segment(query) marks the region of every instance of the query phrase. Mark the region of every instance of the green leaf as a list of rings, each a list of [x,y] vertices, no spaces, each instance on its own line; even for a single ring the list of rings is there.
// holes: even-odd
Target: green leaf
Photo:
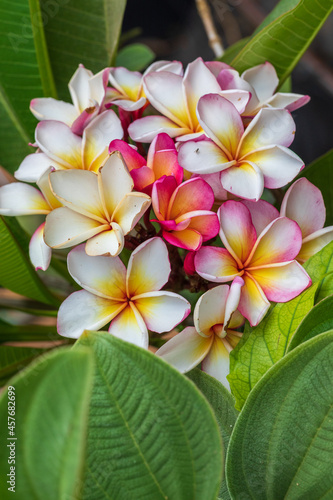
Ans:
[[[187,377],[191,379],[206,398],[213,409],[219,426],[223,444],[224,452],[224,456],[226,455],[228,444],[239,413],[234,406],[235,402],[234,399],[226,388],[218,381],[201,370],[199,369],[195,369],[187,374]],[[225,500],[231,499],[230,497],[226,483],[225,478],[223,478],[220,490],[218,495]]]
[[[88,406],[92,383],[93,371],[92,356],[89,351],[82,349],[73,350],[57,349],[36,362],[13,379],[10,386],[14,388],[15,400],[15,422],[15,428],[11,431],[12,423],[8,408],[14,405],[7,405],[11,397],[7,390],[3,391],[0,403],[0,419],[2,431],[1,442],[0,468],[5,475],[11,471],[8,459],[10,452],[9,444],[14,443],[16,481],[15,494],[7,490],[9,486],[4,480],[0,487],[1,498],[5,500],[15,497],[27,500],[56,500],[68,498],[80,498],[77,489],[80,484],[78,480],[82,470],[87,423]],[[8,433],[14,431],[14,437]]]
[[[333,225],[333,148],[325,154],[314,161],[300,173],[298,177],[305,177],[314,184],[321,190],[324,200],[326,208],[326,225]]]
[[[64,340],[64,338],[59,335],[55,326],[33,325],[13,325],[6,322],[0,319],[0,342],[34,341],[43,341]]]
[[[95,73],[110,65],[114,61],[125,8],[127,0],[93,0],[62,0],[55,3],[45,0],[40,0],[42,11],[44,15],[45,33],[53,72],[59,96],[63,99],[68,99],[67,85],[77,67],[81,63]]]
[[[271,62],[276,69],[281,85],[292,71],[308,47],[323,25],[333,8],[332,0],[321,0],[320,2],[312,0],[300,0],[295,7],[281,15],[255,35],[250,40],[232,61],[231,65],[241,72],[249,68],[267,61]]]
[[[333,329],[333,295],[324,299],[314,306],[303,320],[296,331],[288,347],[288,351],[290,351],[302,343],[322,333]]]
[[[141,71],[145,69],[155,58],[155,54],[149,47],[145,45],[140,43],[136,43],[127,46],[121,49],[118,53],[116,57],[115,66],[122,66],[132,71]]]
[[[332,472],[333,450],[333,332],[329,332],[312,339],[295,349],[270,370],[251,393],[236,424],[229,446],[227,458],[227,481],[232,498],[249,498],[257,500],[273,500],[282,499],[289,500],[304,499],[308,500],[331,499],[333,490],[333,476]]]
[[[223,55],[219,60],[224,62],[228,64],[230,64],[237,55],[244,47],[248,42],[250,39],[250,37],[246,37],[239,40],[230,46],[224,51]]]
[[[47,304],[59,305],[59,301],[55,298],[41,280],[30,262],[23,233],[16,220],[12,218],[6,218],[0,217],[0,258],[1,262],[0,271],[0,285],[22,295]],[[15,236],[20,233],[20,236]]]
[[[313,282],[319,282],[315,303],[332,294],[333,294],[333,241],[332,241],[308,260],[303,266],[306,270],[310,276]]]
[[[3,385],[11,377],[21,370],[27,365],[34,359],[40,355],[46,352],[46,349],[26,347],[0,346],[0,384]],[[2,326],[1,321],[0,326]]]
[[[280,0],[275,7],[265,18],[262,22],[256,29],[253,34],[254,35],[255,35],[261,31],[268,25],[278,18],[279,17],[292,9],[296,7],[299,2],[299,0]]]
[[[211,409],[204,398],[192,383],[165,362],[149,352],[102,332],[85,332],[76,345],[89,346],[94,351],[96,371],[90,408],[85,476],[82,499],[97,500],[116,498],[123,500],[157,500],[161,499],[184,500],[215,500],[220,483],[222,468],[222,451],[218,426]]]

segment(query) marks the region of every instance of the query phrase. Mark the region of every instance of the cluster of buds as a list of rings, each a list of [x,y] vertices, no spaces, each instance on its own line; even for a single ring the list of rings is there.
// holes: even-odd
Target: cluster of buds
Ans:
[[[149,332],[170,332],[190,315],[191,307],[186,297],[192,292],[201,293],[193,312],[193,326],[187,326],[163,345],[156,353],[184,373],[197,365],[228,387],[229,354],[242,336],[241,327],[246,318],[253,327],[261,322],[272,302],[287,302],[311,285],[311,281],[301,264],[333,239],[333,227],[324,228],[325,208],[321,192],[305,178],[299,178],[285,193],[280,210],[261,198],[265,189],[279,189],[291,182],[304,167],[303,161],[289,149],[296,132],[291,112],[308,102],[308,96],[275,92],[279,82],[274,68],[269,62],[252,68],[241,74],[221,61],[205,62],[199,57],[184,69],[180,62],[159,61],[153,64],[142,74],[122,68],[107,68],[95,75],[80,65],[68,85],[73,104],[49,98],[36,98],[31,103],[31,111],[39,121],[35,133],[35,152],[24,159],[15,174],[17,181],[0,188],[0,214],[8,216],[46,214],[46,219],[36,230],[30,241],[30,259],[37,269],[47,270],[52,252],[73,247],[67,258],[69,274],[83,288],[65,299],[58,312],[58,333],[66,337],[77,338],[87,329],[99,329],[109,324],[109,333],[146,349],[149,345]]]

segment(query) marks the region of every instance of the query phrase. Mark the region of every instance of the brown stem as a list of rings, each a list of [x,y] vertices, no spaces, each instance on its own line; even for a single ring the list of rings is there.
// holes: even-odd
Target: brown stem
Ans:
[[[214,53],[217,58],[219,58],[223,55],[224,51],[221,39],[218,34],[215,27],[210,9],[206,0],[196,0],[196,5],[197,9],[202,21],[208,38],[209,44]]]

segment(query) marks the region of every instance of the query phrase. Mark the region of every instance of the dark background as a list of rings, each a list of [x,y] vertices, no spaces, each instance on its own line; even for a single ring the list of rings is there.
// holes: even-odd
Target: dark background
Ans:
[[[292,74],[293,92],[311,95],[310,104],[292,113],[298,128],[292,148],[307,164],[326,152],[332,147],[333,127],[333,15],[328,20],[315,40]],[[182,61],[185,65],[200,55],[205,60],[211,60],[215,57],[208,44],[207,37],[201,20],[198,14],[194,0],[128,0],[124,21],[123,32],[138,28],[138,35],[129,41],[146,43],[155,53],[157,59],[176,59]],[[249,36],[276,4],[274,0],[208,0],[214,19],[216,28],[223,41],[225,48],[245,36]]]

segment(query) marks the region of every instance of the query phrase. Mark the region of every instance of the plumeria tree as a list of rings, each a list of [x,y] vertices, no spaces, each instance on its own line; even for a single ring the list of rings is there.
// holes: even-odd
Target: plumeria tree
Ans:
[[[0,197],[0,375],[4,388],[0,401],[2,439],[0,498],[38,499],[207,500],[331,498],[333,447],[333,239],[332,186],[327,186],[333,159],[332,150],[309,166],[292,150],[296,129],[293,112],[308,103],[311,97],[291,92],[290,73],[332,10],[332,0],[282,1],[252,36],[228,48],[219,59],[206,61],[199,57],[185,66],[180,61],[152,60],[150,49],[138,44],[117,50],[126,0],[97,0],[93,16],[90,5],[73,0],[57,4],[56,11],[47,10],[47,2],[20,0],[6,9],[6,26],[4,49],[6,63],[0,62],[0,110],[2,114],[3,143]],[[210,38],[213,20],[205,2],[197,2]],[[21,32],[16,19],[27,10],[32,37]],[[18,69],[10,85],[8,66],[15,59]],[[71,19],[75,43],[71,48],[66,24]],[[21,103],[16,90],[28,89]],[[24,74],[24,67],[35,68],[33,75]]]

